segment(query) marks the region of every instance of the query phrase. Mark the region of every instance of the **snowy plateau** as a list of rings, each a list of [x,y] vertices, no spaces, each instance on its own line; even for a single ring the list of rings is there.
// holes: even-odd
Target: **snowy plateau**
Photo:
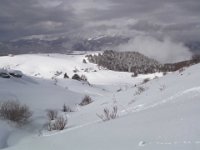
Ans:
[[[0,57],[0,68],[5,71],[22,73],[22,77],[17,78],[13,76],[6,78],[0,78],[0,102],[9,100],[18,101],[22,104],[26,104],[33,113],[28,123],[22,126],[17,126],[13,122],[2,119],[0,121],[0,149],[9,150],[200,150],[200,64],[193,65],[180,71],[172,72],[166,74],[158,73],[143,75],[132,77],[132,73],[111,71],[100,67],[87,61],[84,53],[70,54],[72,55],[56,54],[28,54]],[[59,115],[63,115],[67,117],[67,124],[63,131],[49,131],[47,128],[48,121],[47,114],[47,109],[53,109],[58,111]],[[110,110],[117,105],[117,117],[108,121],[104,121],[99,117],[103,112],[106,107]],[[90,83],[71,79],[75,72],[80,75],[85,75]],[[86,94],[92,98],[92,103],[84,106],[79,105]],[[73,109],[73,112],[62,112],[62,108],[64,104]],[[69,78],[63,78],[66,72]],[[85,64],[82,59],[86,59]],[[143,81],[148,78],[148,82]]]

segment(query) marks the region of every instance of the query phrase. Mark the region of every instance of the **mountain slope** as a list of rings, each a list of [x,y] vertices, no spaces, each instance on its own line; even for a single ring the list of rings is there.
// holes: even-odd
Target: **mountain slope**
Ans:
[[[2,147],[9,150],[41,149],[42,150],[46,149],[51,150],[57,149],[86,150],[94,149],[101,150],[103,149],[108,150],[134,149],[159,150],[190,150],[188,149],[196,150],[200,149],[200,122],[199,118],[200,108],[200,82],[198,79],[200,75],[200,64],[195,65],[180,71],[169,73],[165,76],[153,79],[157,74],[145,75],[140,75],[136,78],[132,78],[130,73],[118,72],[98,69],[96,65],[88,63],[82,64],[83,55],[77,55],[73,57],[73,64],[69,63],[71,59],[65,59],[73,56],[55,55],[46,56],[42,55],[34,55],[29,57],[22,55],[11,59],[4,57],[0,58],[1,65],[21,70],[32,76],[28,78],[37,82],[43,88],[51,88],[47,95],[52,92],[56,98],[58,93],[67,89],[67,96],[74,93],[80,93],[76,96],[87,94],[92,96],[94,102],[84,107],[78,107],[78,111],[67,114],[69,120],[67,128],[62,131],[49,132],[41,125],[45,123],[45,119],[44,107],[40,107],[33,103],[33,109],[36,114],[32,122],[24,128],[23,136],[20,138],[18,137],[22,134],[16,133],[16,129],[8,128],[2,139]],[[57,69],[64,69],[58,66],[68,63],[71,65],[67,65],[69,75],[73,75],[73,69],[75,64],[78,69],[80,74],[85,73],[82,69],[90,68],[98,72],[85,72],[93,86],[85,85],[80,82],[69,79],[65,79],[61,76],[57,76],[57,86],[51,79]],[[115,104],[118,108],[118,118],[104,123],[96,114],[103,114],[103,109],[107,108],[111,109]],[[30,64],[30,57],[38,62],[45,61],[35,70],[39,72],[31,72],[28,67]],[[17,82],[12,80],[0,79],[1,93],[4,86],[11,86]],[[21,92],[17,93],[18,96],[23,95],[22,98],[27,98],[31,96],[29,92],[25,97],[23,91],[24,87],[21,86]],[[143,78],[152,78],[149,82],[143,84]],[[40,77],[45,79],[33,77],[36,73],[41,72]],[[62,99],[58,98],[57,104],[61,106]],[[0,121],[0,129],[2,129],[5,122]],[[3,93],[12,91],[7,87]],[[54,69],[52,74],[51,67],[47,67],[50,63]],[[33,129],[33,125],[35,130],[28,132],[27,130]],[[14,130],[16,134],[9,134]],[[40,113],[36,107],[41,109]],[[22,56],[24,59],[17,59]],[[49,105],[47,100],[45,105]],[[15,63],[20,65],[14,66]],[[32,98],[36,95],[33,93]]]

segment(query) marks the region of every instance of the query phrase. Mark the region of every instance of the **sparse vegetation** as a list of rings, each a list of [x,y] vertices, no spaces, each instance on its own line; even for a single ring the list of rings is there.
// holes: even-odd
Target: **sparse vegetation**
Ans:
[[[143,80],[143,84],[144,84],[150,81],[150,80],[151,79],[147,78]]]
[[[122,88],[120,88],[116,91],[118,92],[122,91]]]
[[[80,81],[87,81],[87,77],[84,75],[79,76],[78,74],[74,74],[72,77],[72,79]]]
[[[2,72],[0,72],[0,77],[3,78],[8,78],[6,79],[10,78],[10,75],[6,73]]]
[[[137,89],[137,92],[136,90],[135,95],[139,95],[145,91],[145,88],[141,86],[140,85]]]
[[[22,125],[26,123],[27,123],[28,119],[32,116],[32,112],[30,110],[28,106],[24,105],[23,106],[20,102],[16,101],[5,101],[0,104],[0,117],[4,119],[9,120],[18,124],[18,125]]]
[[[87,64],[85,63],[87,63],[86,59],[83,59],[83,63]]]
[[[47,116],[49,120],[55,120],[56,119],[58,115],[58,111],[56,110],[49,109],[48,111],[47,109]]]
[[[73,110],[68,106],[64,104],[62,110],[64,112],[73,112]]]
[[[56,76],[54,77],[60,76],[62,73],[62,71],[56,71],[54,75]]]
[[[108,108],[104,108],[103,113],[102,115],[97,114],[98,117],[103,121],[108,121],[112,119],[116,119],[117,117],[118,107],[117,106],[113,106],[112,110],[111,112]]]
[[[92,104],[92,98],[90,96],[86,95],[82,100],[80,104],[78,105],[83,106],[90,104],[91,102]]]
[[[21,71],[16,70],[12,70],[0,69],[0,77],[3,78],[12,78],[10,77],[18,78],[22,78],[23,74]]]
[[[76,80],[81,81],[81,77],[77,74],[74,74],[72,77],[72,79]]]
[[[68,78],[70,77],[66,74],[68,73],[64,73],[64,78]]]
[[[62,116],[58,117],[53,121],[50,121],[48,124],[48,129],[49,131],[56,130],[63,130],[67,124],[67,118],[66,118]]]
[[[83,81],[87,81],[87,77],[85,75],[81,75],[81,80]]]

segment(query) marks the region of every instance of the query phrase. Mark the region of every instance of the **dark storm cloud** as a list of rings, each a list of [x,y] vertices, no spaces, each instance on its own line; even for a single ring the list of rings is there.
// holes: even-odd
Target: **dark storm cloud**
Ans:
[[[199,0],[103,0],[99,1],[91,0],[13,0],[1,0],[0,9],[0,40],[10,39],[28,35],[39,34],[66,33],[70,32],[71,33],[77,34],[77,32],[86,34],[86,32],[90,33],[109,32],[122,32],[134,34],[136,31],[153,36],[165,36],[169,36],[176,39],[183,40],[183,35],[185,36],[184,40],[188,40],[190,38],[196,40],[200,37],[200,32],[199,28],[200,24],[200,4]]]
[[[0,10],[0,32],[3,33],[3,38],[1,35],[1,39],[12,38],[14,37],[35,34],[43,34],[52,33],[71,30],[76,27],[80,26],[81,23],[79,21],[74,14],[73,14],[71,9],[67,9],[63,8],[61,4],[55,7],[48,7],[48,0],[47,3],[47,7],[40,5],[37,0],[14,0],[16,1],[8,0],[3,0],[1,1]]]
[[[149,35],[158,36],[162,35],[163,36],[169,36],[177,40],[183,41],[192,40],[196,40],[200,39],[200,2],[199,0],[167,0],[163,1],[159,0],[127,0],[123,1],[117,0],[112,0],[115,4],[112,9],[112,17],[117,17],[121,13],[128,16],[136,19],[138,21],[132,25],[128,25],[130,29],[135,30],[142,31]]]

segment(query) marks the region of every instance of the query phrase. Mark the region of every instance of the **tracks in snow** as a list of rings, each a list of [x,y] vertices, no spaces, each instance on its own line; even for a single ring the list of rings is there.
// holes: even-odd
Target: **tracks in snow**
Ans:
[[[184,91],[180,92],[161,101],[147,106],[143,105],[139,105],[134,107],[130,107],[126,108],[124,106],[124,109],[120,111],[119,117],[125,116],[129,114],[130,113],[138,112],[153,108],[155,107],[166,103],[172,101],[177,98],[185,95],[192,92],[194,93],[193,96],[194,97],[198,95],[200,95],[200,87],[195,87],[188,89]],[[74,130],[82,128],[88,126],[96,124],[102,122],[102,120],[96,120],[80,125],[79,125],[72,127],[68,128],[65,130],[57,132],[52,133],[46,132],[48,133],[41,133],[40,135],[44,137],[47,137],[55,135],[61,134]],[[185,141],[181,143],[187,144],[193,143],[191,141]],[[160,146],[161,144],[174,143],[172,142],[165,142],[167,143],[160,142]],[[194,143],[200,144],[200,141],[195,141]],[[176,143],[180,143],[181,142],[174,142]],[[154,143],[152,142],[147,142],[150,143]]]
[[[138,146],[142,146],[155,145],[193,145],[198,144],[199,145],[200,144],[200,140],[194,141],[190,140],[192,141],[164,141],[166,142],[158,141],[154,141],[150,142],[140,141],[138,144]]]

